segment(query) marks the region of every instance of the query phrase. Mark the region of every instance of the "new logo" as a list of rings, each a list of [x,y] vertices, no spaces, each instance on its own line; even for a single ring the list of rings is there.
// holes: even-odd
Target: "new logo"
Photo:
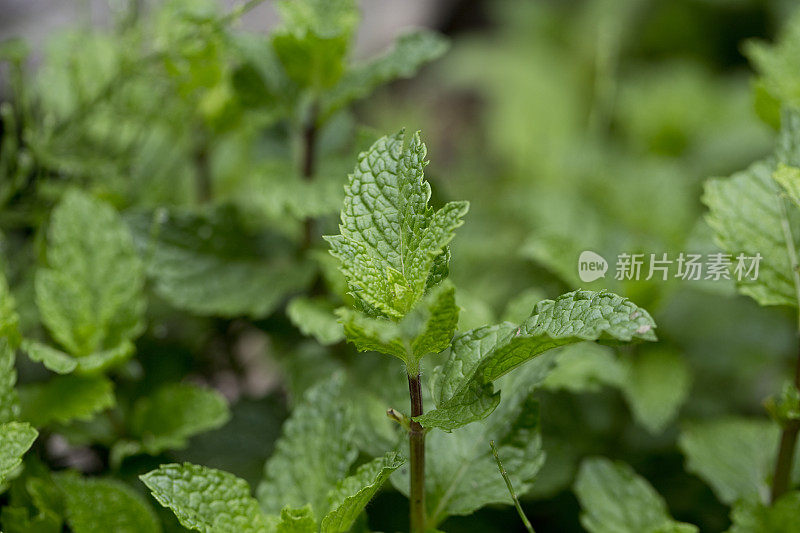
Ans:
[[[608,263],[602,256],[592,251],[587,250],[581,253],[578,260],[578,273],[581,281],[588,283],[604,277],[608,269]]]

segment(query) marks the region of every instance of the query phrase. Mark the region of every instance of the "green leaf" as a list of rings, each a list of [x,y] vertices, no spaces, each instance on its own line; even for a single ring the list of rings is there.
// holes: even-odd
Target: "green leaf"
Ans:
[[[60,474],[55,479],[58,486],[63,492],[65,497],[66,519],[71,531],[75,533],[106,533],[110,531],[122,533],[161,533],[160,523],[154,512],[141,495],[125,484],[113,479],[83,479],[75,474]]]
[[[133,343],[129,341],[124,341],[114,348],[79,357],[74,357],[62,351],[37,341],[25,339],[22,344],[22,348],[27,354],[31,360],[43,363],[45,367],[54,372],[61,374],[68,374],[74,372],[80,374],[94,374],[118,365],[128,359],[136,351]]]
[[[52,213],[48,234],[47,267],[39,269],[36,274],[36,299],[43,322],[56,340],[73,355],[78,357],[113,349],[139,335],[144,327],[143,317],[145,302],[143,295],[144,277],[142,263],[136,253],[130,233],[111,206],[75,190],[68,190]]]
[[[358,452],[352,442],[353,427],[350,418],[350,409],[339,400],[343,390],[344,380],[340,374],[334,374],[331,378],[320,383],[307,390],[302,399],[283,426],[282,435],[276,444],[274,453],[266,463],[264,469],[264,478],[256,492],[263,510],[269,514],[278,514],[284,507],[299,508],[310,503],[317,519],[321,519],[328,508],[327,493],[341,478],[345,477]]]
[[[710,208],[706,220],[715,232],[715,238],[720,247],[731,254],[755,257],[759,253],[763,258],[760,263],[757,280],[744,279],[736,282],[740,292],[754,298],[760,305],[798,305],[789,249],[795,249],[798,243],[796,234],[791,240],[787,240],[786,228],[796,227],[793,216],[787,212],[778,184],[771,178],[775,164],[766,160],[752,164],[747,170],[734,174],[730,178],[710,180],[706,182],[703,202]]]
[[[766,420],[752,419],[735,419],[731,418],[688,424],[681,433],[678,443],[686,458],[686,469],[696,474],[709,484],[720,501],[730,505],[739,500],[768,502],[770,491],[769,481],[773,472],[778,444],[779,431],[777,426]]]
[[[32,445],[38,435],[37,431],[27,423],[14,422],[0,423],[0,485],[4,482],[6,477],[14,471],[21,463],[23,456]]]
[[[489,442],[494,440],[518,496],[522,496],[530,490],[545,459],[540,432],[538,403],[530,396],[534,387],[542,380],[549,365],[542,358],[515,373],[504,377],[500,382],[505,394],[504,402],[485,420],[455,430],[451,433],[431,432],[426,437],[426,454],[436,459],[426,464],[426,501],[430,527],[435,528],[449,516],[470,514],[486,505],[498,504],[513,505],[512,500],[504,480],[497,472],[497,467]],[[407,495],[409,468],[401,467],[391,479],[396,488]]]
[[[287,315],[292,322],[304,335],[311,336],[324,346],[335,344],[344,339],[344,332],[335,315],[335,306],[323,298],[296,297],[289,302],[286,309]]]
[[[549,390],[565,390],[573,393],[598,392],[604,386],[622,387],[625,379],[626,370],[611,348],[593,343],[586,342],[564,347],[559,351],[555,358],[555,365],[543,383],[543,387]]]
[[[47,382],[27,385],[19,387],[19,394],[21,406],[21,418],[36,427],[44,427],[56,422],[67,423],[73,420],[89,420],[97,413],[114,405],[115,401],[112,382],[103,376],[83,376],[69,375],[67,376],[56,376]]]
[[[298,509],[285,508],[281,510],[280,519],[281,520],[277,527],[276,533],[317,533],[318,530],[317,523],[310,505],[306,505],[305,507]]]
[[[779,163],[777,168],[771,177],[784,189],[785,193],[795,206],[800,207],[800,169],[783,163]]]
[[[283,65],[288,77],[301,87],[318,90],[333,86],[341,76],[345,66],[345,61],[353,32],[360,16],[353,0],[293,0],[278,2],[278,9],[285,24],[273,36],[273,48],[278,58]]]
[[[128,218],[146,262],[148,275],[154,280],[155,291],[168,302],[178,308],[198,314],[231,317],[246,315],[255,318],[268,316],[286,296],[305,287],[312,280],[313,266],[308,262],[298,262],[293,245],[284,237],[252,227],[242,213],[230,206],[221,206],[205,213],[160,210],[153,213],[137,213]]]
[[[140,399],[135,403],[130,421],[132,435],[140,441],[145,451],[150,454],[157,454],[164,450],[185,448],[189,438],[197,434],[223,426],[231,418],[226,399],[214,390],[190,384],[173,383],[163,387],[151,395]]]
[[[69,374],[78,366],[77,359],[62,351],[36,341],[25,339],[22,343],[21,348],[28,356],[33,361],[40,362],[48,369],[59,374]]]
[[[733,524],[727,533],[759,533],[763,532],[800,533],[800,522],[797,518],[800,514],[800,491],[786,493],[771,506],[752,501],[741,501],[734,506],[731,516]]]
[[[435,410],[416,419],[425,426],[450,430],[478,419],[491,412],[491,405],[499,400],[490,400],[493,381],[533,358],[551,349],[588,340],[626,342],[637,340],[655,340],[654,328],[655,324],[649,314],[625,298],[607,292],[575,291],[561,296],[555,300],[545,300],[536,305],[532,315],[518,327],[508,323],[481,328],[467,332],[453,341],[450,357],[443,367],[435,371],[433,379]]]
[[[665,502],[645,479],[637,475],[633,469],[625,463],[612,461],[605,458],[594,457],[586,460],[582,463],[574,486],[574,490],[582,506],[581,523],[590,533],[664,533],[668,531],[678,533],[690,533],[699,531],[695,526],[674,521],[669,513]]]
[[[362,153],[353,173],[349,175],[344,204],[341,214],[340,235],[325,237],[331,245],[333,254],[342,261],[341,267],[354,297],[388,317],[396,319],[404,317],[423,296],[436,259],[443,252],[468,209],[468,202],[451,202],[435,212],[428,205],[431,189],[423,174],[426,151],[418,132],[407,140],[403,131],[395,135],[382,137],[366,152]]]
[[[630,355],[625,366],[625,377],[619,384],[636,420],[652,433],[660,433],[675,417],[680,407],[688,396],[691,383],[691,376],[684,358],[668,348],[659,347]]]
[[[398,322],[383,318],[372,318],[361,312],[345,308],[338,309],[337,313],[344,328],[345,337],[361,351],[373,350],[398,357],[407,364],[409,373],[418,373],[420,359],[427,354],[438,353],[447,348],[453,336],[458,320],[459,310],[455,301],[455,287],[450,283],[445,281],[430,291],[403,319]]]
[[[750,41],[746,43],[745,52],[750,61],[761,76],[760,80],[769,93],[782,102],[800,108],[800,77],[796,74],[798,70],[798,54],[800,54],[800,16],[795,15],[788,22],[782,30],[777,43],[772,45],[756,41]]]
[[[143,482],[151,491],[156,500],[163,506],[170,508],[184,527],[206,533],[265,533],[273,530],[269,526],[268,518],[262,514],[257,501],[250,495],[250,488],[245,481],[229,473],[201,466],[186,463],[164,465],[140,477]]]
[[[321,533],[347,533],[355,521],[392,472],[404,464],[403,460],[399,458],[395,452],[389,452],[384,457],[378,458],[359,467],[354,474],[338,482],[335,488],[329,493],[330,511],[326,514],[321,523]]]
[[[344,70],[344,61],[349,45],[348,39],[339,36],[328,38],[324,38],[311,34],[300,36],[288,32],[274,34],[272,41],[273,48],[277,57],[283,65],[288,77],[302,88],[311,88],[319,91],[333,86],[340,78]]]
[[[323,95],[320,106],[323,119],[351,102],[368,96],[379,86],[396,79],[412,77],[423,65],[439,58],[447,51],[449,44],[444,37],[432,31],[420,30],[402,35],[396,40],[391,49],[382,55],[361,64],[355,65],[348,69],[334,87]]]

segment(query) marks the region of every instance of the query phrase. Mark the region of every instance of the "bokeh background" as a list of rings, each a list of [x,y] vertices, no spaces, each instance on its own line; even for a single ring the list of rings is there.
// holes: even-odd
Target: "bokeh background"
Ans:
[[[297,186],[296,147],[288,126],[273,119],[256,96],[229,90],[240,65],[258,62],[257,47],[228,48],[216,39],[187,52],[188,64],[152,65],[136,38],[141,23],[166,43],[186,28],[174,24],[160,2],[0,0],[0,41],[22,38],[3,48],[2,99],[23,110],[27,98],[35,112],[4,115],[2,135],[7,139],[25,129],[12,169],[25,167],[25,184],[1,196],[0,213],[5,267],[28,331],[41,330],[33,303],[31,267],[41,246],[43,207],[66,185],[80,184],[127,212],[158,207],[233,204],[247,214],[247,223],[301,240],[306,217],[314,217],[313,247],[324,257],[324,244],[317,235],[335,233],[342,185],[357,153],[380,135],[401,129],[421,130],[431,161],[427,171],[436,204],[452,199],[469,199],[472,209],[452,246],[451,275],[463,310],[458,329],[526,316],[535,301],[583,286],[622,293],[654,314],[661,343],[620,351],[603,348],[566,356],[539,392],[546,465],[522,503],[538,532],[581,532],[572,482],[581,457],[600,455],[626,460],[664,496],[675,519],[697,524],[702,531],[723,531],[729,525],[728,510],[701,480],[685,469],[678,436],[689,425],[727,417],[765,418],[762,403],[790,372],[794,339],[792,314],[780,308],[760,308],[725,282],[615,281],[612,275],[587,285],[578,279],[576,265],[581,250],[592,250],[612,261],[620,253],[708,252],[714,249],[701,198],[704,179],[731,174],[772,151],[777,117],[755,104],[762,95],[747,55],[754,41],[773,41],[791,19],[796,2],[773,0],[362,0],[362,20],[353,54],[356,59],[376,55],[410,25],[436,29],[451,40],[449,51],[412,78],[392,83],[335,116],[319,134],[318,182],[314,188]],[[234,417],[225,428],[193,438],[188,448],[164,456],[226,469],[256,484],[293,397],[336,365],[356,367],[377,391],[403,381],[384,359],[363,364],[352,348],[336,340],[326,346],[302,333],[282,311],[291,294],[281,296],[275,310],[254,320],[197,312],[183,313],[171,300],[149,305],[149,330],[137,343],[137,371],[149,380],[119,377],[119,394],[139,395],[167,380],[187,379],[216,387],[231,401]],[[66,432],[54,434],[41,454],[54,465],[101,473],[107,466],[102,445]],[[445,531],[508,532],[522,530],[513,508],[498,506],[444,523]],[[370,506],[370,525],[377,530],[392,531],[406,528],[406,499],[388,488]],[[279,22],[274,7],[265,1],[232,25],[252,43]],[[131,457],[120,468],[131,477],[165,457]],[[20,381],[36,381],[41,370],[22,362]],[[198,199],[194,184],[201,175],[211,193]],[[217,4],[222,13],[235,7],[228,1]],[[246,246],[233,238],[225,245]]]

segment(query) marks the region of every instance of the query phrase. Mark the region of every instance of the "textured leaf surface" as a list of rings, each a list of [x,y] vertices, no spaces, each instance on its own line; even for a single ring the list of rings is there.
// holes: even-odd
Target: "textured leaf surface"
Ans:
[[[678,523],[671,518],[665,502],[646,480],[636,474],[630,466],[621,462],[616,462],[603,458],[589,458],[582,463],[574,486],[574,490],[582,506],[581,523],[590,533],[661,533],[665,532],[690,533],[699,531],[695,526]]]
[[[348,176],[344,205],[341,214],[340,235],[326,237],[331,245],[332,253],[342,261],[342,268],[353,295],[381,313],[393,318],[402,318],[423,295],[436,258],[450,241],[468,209],[468,202],[451,202],[435,212],[428,205],[431,189],[423,174],[426,151],[418,133],[406,141],[403,131],[395,135],[382,137],[360,156],[354,172]]]
[[[401,321],[396,322],[383,318],[372,318],[361,312],[344,308],[338,311],[346,338],[361,351],[371,350],[398,357],[407,364],[411,373],[416,373],[421,359],[425,354],[442,352],[449,345],[458,322],[459,309],[455,301],[455,288],[447,281],[432,289]]]
[[[345,106],[352,101],[366,97],[377,87],[395,79],[412,77],[421,66],[438,58],[447,51],[448,43],[444,37],[431,31],[420,30],[399,36],[391,49],[381,56],[361,64],[356,65],[347,70],[337,84],[322,97],[321,112],[324,117]]]
[[[73,474],[61,474],[56,479],[56,483],[63,492],[67,523],[73,533],[106,533],[110,531],[122,533],[161,533],[161,525],[150,506],[142,496],[124,483],[109,479],[83,479]]]
[[[37,431],[27,423],[14,422],[0,423],[0,483],[4,482],[6,477],[20,464],[23,456],[32,445],[38,435]]]
[[[561,296],[555,300],[545,300],[536,305],[532,315],[518,327],[509,323],[472,330],[453,341],[450,358],[434,377],[434,398],[437,403],[437,409],[417,419],[424,425],[440,427],[449,430],[486,415],[486,408],[475,408],[473,418],[465,416],[472,405],[487,406],[491,403],[486,399],[491,392],[490,385],[493,381],[542,353],[554,348],[588,340],[609,341],[655,340],[654,328],[655,324],[649,314],[625,298],[607,292],[575,291]]]
[[[300,508],[310,503],[316,519],[321,519],[328,508],[327,494],[330,488],[347,475],[350,466],[357,457],[357,450],[352,441],[352,425],[349,408],[339,400],[343,386],[343,377],[337,374],[331,378],[316,385],[307,391],[284,425],[273,455],[265,464],[264,477],[258,488],[257,494],[263,510],[269,514],[278,514],[285,506]]]
[[[220,427],[230,419],[230,414],[226,400],[217,391],[189,384],[169,384],[151,395],[136,401],[130,423],[132,435],[139,439],[144,449],[152,455],[168,449],[177,449],[185,447],[189,438],[197,434]]]
[[[784,495],[770,507],[757,502],[745,501],[736,504],[731,514],[733,524],[727,533],[758,533],[763,532],[800,533],[800,521],[798,517],[800,513],[800,492],[791,492]]]
[[[766,420],[748,419],[725,419],[700,423],[688,424],[682,432],[678,444],[686,458],[686,469],[696,474],[709,484],[720,501],[729,505],[740,499],[765,502],[769,500],[770,487],[769,483],[774,467],[774,463],[778,445],[778,427]]]
[[[39,269],[36,274],[36,299],[42,320],[54,338],[72,355],[85,356],[114,348],[138,335],[144,328],[143,316],[145,305],[143,294],[144,276],[142,263],[136,253],[130,233],[114,209],[109,205],[75,190],[69,190],[52,213],[48,234],[47,267]]]
[[[201,466],[186,463],[165,465],[140,477],[160,504],[171,509],[184,527],[206,533],[265,533],[273,530],[268,527],[268,519],[262,514],[257,501],[250,495],[250,488],[245,481],[229,473]]]
[[[96,413],[115,405],[112,382],[102,376],[86,377],[70,375],[66,376],[57,376],[46,382],[19,387],[19,396],[22,409],[21,418],[36,427],[43,427],[55,422],[65,423],[75,420],[90,420]]]
[[[229,317],[245,315],[257,318],[270,314],[284,297],[303,288],[311,279],[313,268],[308,262],[297,262],[292,244],[281,236],[256,230],[249,226],[241,213],[231,207],[223,206],[204,214],[159,211],[153,214],[140,213],[131,216],[129,220],[146,262],[148,275],[154,280],[156,293],[178,308],[202,315],[215,315]]]
[[[305,335],[315,338],[320,344],[327,345],[334,344],[344,339],[343,327],[336,318],[334,305],[321,298],[295,297],[288,305],[286,309],[287,315],[295,326]]]
[[[330,510],[321,521],[321,532],[326,533],[347,533],[359,515],[388,478],[390,474],[403,465],[404,461],[398,458],[396,452],[391,452],[359,467],[353,475],[341,480],[329,494]]]
[[[792,269],[800,241],[800,212],[790,200],[797,191],[797,184],[790,167],[800,166],[800,115],[787,110],[782,119],[782,127],[775,156],[753,164],[747,169],[724,179],[714,179],[706,182],[703,202],[710,208],[706,219],[714,231],[717,244],[732,256],[734,265],[739,254],[752,257],[758,254],[762,257],[759,266],[757,279],[753,280],[749,277],[737,282],[740,292],[751,297],[762,305],[786,305],[797,306],[800,293],[800,279]]]

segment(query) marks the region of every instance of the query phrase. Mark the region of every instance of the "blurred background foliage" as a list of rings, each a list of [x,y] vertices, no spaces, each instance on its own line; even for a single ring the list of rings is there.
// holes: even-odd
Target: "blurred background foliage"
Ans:
[[[183,450],[127,453],[116,443],[131,436],[103,418],[52,426],[36,444],[36,462],[93,474],[110,471],[128,480],[166,460],[186,460],[228,470],[255,484],[293,399],[318,378],[344,366],[352,380],[353,402],[369,421],[356,437],[366,454],[381,454],[392,445],[392,430],[382,413],[388,405],[405,408],[403,380],[388,360],[356,355],[332,320],[332,309],[348,297],[320,235],[335,233],[344,180],[358,153],[384,132],[421,129],[432,160],[427,172],[437,205],[448,199],[470,199],[471,210],[452,247],[451,273],[463,309],[459,329],[526,317],[535,302],[578,287],[605,288],[631,298],[654,315],[661,343],[622,350],[586,345],[561,352],[556,370],[538,392],[547,462],[522,502],[537,531],[579,531],[579,506],[570,489],[580,460],[590,454],[626,460],[664,496],[675,518],[718,532],[729,526],[728,510],[699,478],[686,470],[678,439],[683,429],[722,417],[764,417],[763,401],[789,373],[794,339],[791,315],[780,308],[763,309],[722,282],[613,280],[613,273],[587,285],[576,277],[579,252],[590,249],[612,261],[620,253],[706,252],[714,249],[700,199],[705,178],[730,174],[771,151],[779,119],[774,88],[755,81],[743,44],[751,39],[773,40],[791,16],[790,0],[553,0],[447,1],[426,9],[427,23],[449,38],[449,50],[413,78],[393,82],[369,96],[340,88],[341,71],[285,69],[279,46],[269,46],[266,28],[242,30],[238,15],[211,1],[168,0],[162,3],[112,2],[108,22],[95,26],[79,20],[54,33],[32,54],[23,39],[0,44],[4,85],[0,171],[0,252],[26,337],[47,338],[35,305],[33,271],[45,258],[45,227],[52,207],[67,188],[78,186],[118,208],[131,229],[148,273],[147,331],[136,342],[136,357],[112,373],[119,417],[161,385],[181,380],[213,386],[228,398],[233,416],[226,426],[192,438]],[[521,527],[511,507],[493,507],[443,524],[445,531],[513,532]],[[407,527],[404,497],[387,489],[369,506],[370,527],[392,532]],[[355,55],[354,69],[377,50],[349,49],[348,23],[339,20],[324,53]],[[20,384],[44,380],[42,367],[18,357]],[[380,18],[381,1],[366,5],[364,26]],[[307,135],[313,135],[313,169],[307,169]],[[413,74],[399,66],[396,74],[367,85]],[[248,29],[253,25],[247,4],[240,14]],[[170,531],[180,529],[165,512],[161,514]],[[283,35],[291,41],[291,21],[283,21]]]

